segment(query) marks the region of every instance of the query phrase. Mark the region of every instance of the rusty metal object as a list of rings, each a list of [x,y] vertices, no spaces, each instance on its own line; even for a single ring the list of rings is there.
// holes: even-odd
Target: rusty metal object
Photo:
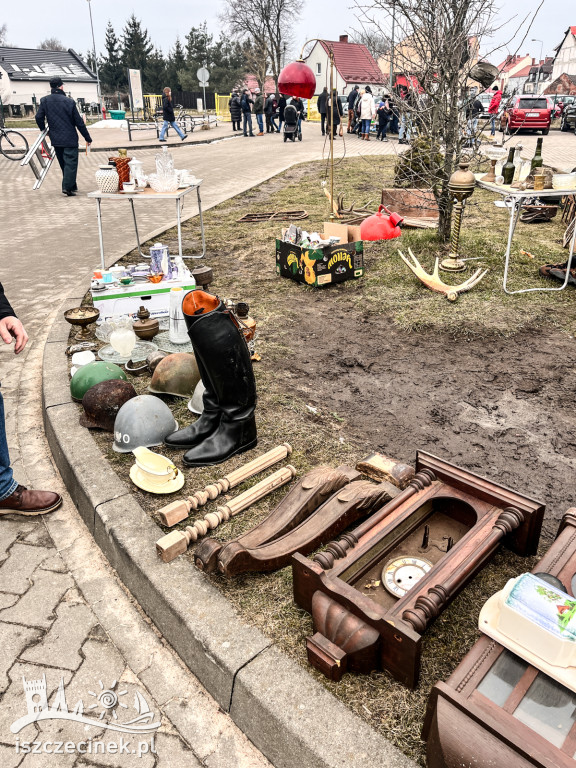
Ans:
[[[439,258],[435,259],[435,266],[432,274],[427,273],[420,264],[412,252],[408,247],[409,258],[406,258],[403,253],[399,251],[400,256],[404,262],[424,285],[435,292],[443,293],[449,301],[455,301],[460,293],[466,292],[470,290],[482,280],[489,270],[487,269],[483,271],[480,267],[472,276],[462,283],[458,285],[447,285],[439,278]]]
[[[150,373],[153,374],[156,368],[160,361],[167,357],[167,353],[160,350],[156,350],[148,355],[146,362]]]
[[[195,269],[191,273],[194,278],[196,285],[200,286],[202,290],[206,291],[208,286],[213,282],[213,272],[212,268],[206,266],[202,266]]]
[[[92,386],[85,394],[81,402],[85,412],[79,417],[79,423],[84,427],[104,430],[113,433],[115,418],[122,405],[137,395],[136,391],[130,382],[123,380],[106,380]]]

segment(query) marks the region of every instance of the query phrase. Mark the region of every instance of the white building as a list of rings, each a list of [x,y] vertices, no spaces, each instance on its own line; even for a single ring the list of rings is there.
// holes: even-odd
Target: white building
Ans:
[[[10,112],[16,106],[22,111],[32,111],[42,97],[50,93],[49,80],[53,77],[60,76],[64,83],[64,91],[76,100],[82,99],[88,104],[98,101],[96,76],[75,52],[71,48],[67,51],[50,51],[44,50],[0,47],[0,97],[4,106],[8,106]]]
[[[576,76],[576,26],[572,26],[567,29],[563,41],[555,48],[556,54],[552,74],[552,81],[554,81],[563,74]]]
[[[306,58],[306,62],[313,71],[316,77],[316,88],[315,95],[319,95],[325,87],[330,88],[330,50],[334,53],[334,62],[333,85],[339,95],[347,94],[351,87],[355,85],[363,86],[368,85],[380,88],[386,82],[385,77],[365,45],[348,42],[348,35],[341,35],[338,41],[321,40],[316,42],[310,53]]]

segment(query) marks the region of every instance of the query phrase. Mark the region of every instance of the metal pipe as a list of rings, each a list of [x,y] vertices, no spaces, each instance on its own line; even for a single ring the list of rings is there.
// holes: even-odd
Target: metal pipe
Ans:
[[[93,43],[94,64],[95,66],[97,81],[97,94],[101,112],[101,117],[103,113],[102,110],[103,106],[98,66],[94,32],[92,15],[91,10],[91,0],[87,0],[89,7],[89,11],[91,28]]]

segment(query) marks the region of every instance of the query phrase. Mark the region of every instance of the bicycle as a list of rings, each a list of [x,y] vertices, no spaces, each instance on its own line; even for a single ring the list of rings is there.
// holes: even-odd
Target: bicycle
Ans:
[[[0,153],[10,160],[19,161],[23,159],[27,153],[29,146],[26,137],[20,133],[14,130],[7,130],[0,126]]]

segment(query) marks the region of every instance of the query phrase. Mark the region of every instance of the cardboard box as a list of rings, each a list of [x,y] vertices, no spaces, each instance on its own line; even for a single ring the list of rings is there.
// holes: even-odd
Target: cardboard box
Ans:
[[[337,244],[314,249],[310,248],[302,248],[279,239],[276,240],[276,270],[279,275],[311,286],[320,287],[361,277],[364,273],[363,250],[363,243],[360,237],[360,227],[329,222],[325,222],[322,236],[324,240],[335,235],[341,239]]]
[[[188,282],[177,281],[172,281],[155,284],[149,283],[138,283],[128,286],[113,286],[103,291],[91,291],[94,306],[100,310],[99,321],[107,320],[115,316],[129,315],[135,318],[140,306],[144,306],[149,310],[151,318],[169,317],[169,297],[171,288],[181,286],[185,292],[196,289],[195,285]]]

